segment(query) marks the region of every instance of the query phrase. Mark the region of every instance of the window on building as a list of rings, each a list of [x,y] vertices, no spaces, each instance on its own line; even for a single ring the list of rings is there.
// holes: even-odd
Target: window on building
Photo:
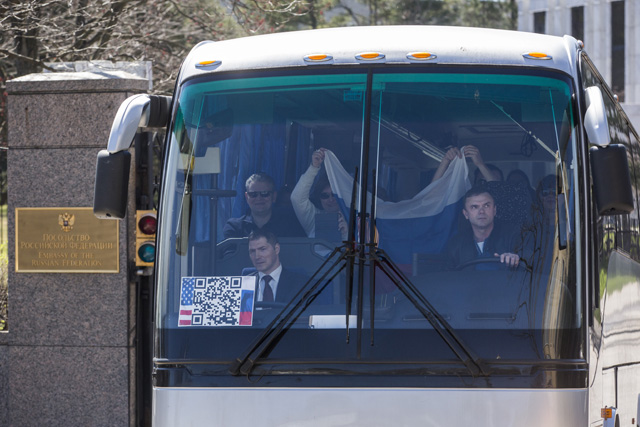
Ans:
[[[584,6],[580,6],[576,7],[571,7],[571,35],[577,39],[584,42]]]
[[[625,80],[625,21],[624,17],[625,13],[625,5],[623,0],[611,2],[611,27],[612,31],[611,48],[611,64],[612,68],[611,73],[612,78],[611,85],[613,92],[617,95],[620,102],[624,102]]]
[[[536,33],[545,34],[546,32],[546,12],[542,11],[543,12],[535,12],[534,15],[534,32]]]

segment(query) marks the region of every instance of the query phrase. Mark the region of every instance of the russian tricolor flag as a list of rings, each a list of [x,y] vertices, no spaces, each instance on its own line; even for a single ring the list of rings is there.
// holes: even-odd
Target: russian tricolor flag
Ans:
[[[379,239],[378,246],[386,251],[396,264],[411,264],[414,253],[425,254],[436,254],[442,252],[448,240],[456,230],[458,215],[462,208],[462,198],[471,186],[468,177],[468,168],[464,157],[457,158],[451,162],[443,176],[426,187],[411,199],[397,202],[387,202],[377,198],[376,207],[376,223]],[[342,206],[347,209],[350,205],[353,179],[342,166],[337,158],[331,151],[327,151],[324,163],[332,189]],[[356,208],[360,206],[357,200]],[[367,193],[370,200],[371,194]]]

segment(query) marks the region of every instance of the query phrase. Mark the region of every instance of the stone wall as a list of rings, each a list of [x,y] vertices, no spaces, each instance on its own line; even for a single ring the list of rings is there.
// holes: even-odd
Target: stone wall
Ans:
[[[25,207],[92,207],[96,155],[107,143],[112,121],[121,102],[133,93],[147,92],[149,81],[121,72],[36,73],[7,83],[9,132],[8,174],[9,284],[9,331],[0,335],[0,421],[3,426],[131,426],[135,419],[135,357],[133,332],[135,328],[135,285],[130,282],[129,262],[133,239],[128,236],[128,230],[134,230],[134,218],[119,222],[119,273],[24,273],[15,271],[15,209]],[[135,206],[129,205],[129,212],[135,212]]]

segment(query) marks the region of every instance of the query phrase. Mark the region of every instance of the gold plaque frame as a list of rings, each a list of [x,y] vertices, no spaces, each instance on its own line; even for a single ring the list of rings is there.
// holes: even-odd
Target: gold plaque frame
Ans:
[[[52,208],[15,208],[15,271],[22,273],[119,273],[119,221],[98,219],[94,216],[92,208],[72,207]]]

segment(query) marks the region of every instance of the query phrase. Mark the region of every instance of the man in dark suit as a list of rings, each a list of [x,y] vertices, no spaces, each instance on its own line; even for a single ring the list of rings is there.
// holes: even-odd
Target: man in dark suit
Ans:
[[[275,234],[268,230],[264,229],[257,229],[250,233],[248,244],[250,258],[257,271],[258,279],[258,285],[256,301],[273,302],[280,302],[285,303],[291,300],[298,291],[307,281],[307,277],[301,274],[283,267],[279,259],[280,245]]]

